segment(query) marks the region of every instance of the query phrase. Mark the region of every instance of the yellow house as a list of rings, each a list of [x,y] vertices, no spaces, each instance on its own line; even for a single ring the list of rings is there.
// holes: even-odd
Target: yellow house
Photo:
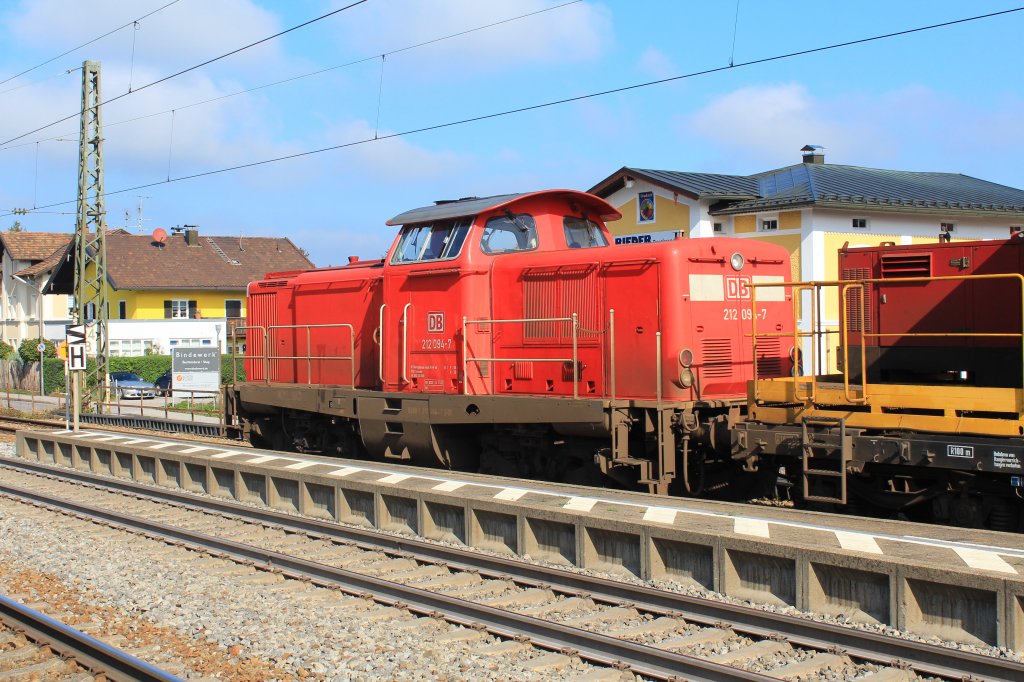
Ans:
[[[759,239],[783,245],[791,254],[794,281],[837,280],[838,249],[848,242],[852,246],[877,245],[886,241],[904,244],[935,242],[941,234],[956,240],[1004,238],[1024,225],[1024,191],[956,173],[898,171],[826,163],[823,148],[809,144],[801,149],[800,163],[750,175],[734,175],[657,170],[623,167],[589,189],[621,210],[624,218],[608,225],[618,243],[678,238],[722,236]],[[830,330],[838,327],[838,301],[834,295],[823,302],[821,326]],[[827,350],[829,366],[834,366],[834,347]],[[811,321],[801,318],[801,328],[808,329]]]
[[[247,285],[268,273],[313,268],[309,258],[287,238],[206,236],[190,226],[160,240],[148,235],[134,235],[119,229],[107,233],[107,254],[108,348],[110,356],[132,356],[150,353],[168,353],[176,347],[220,346],[225,353],[244,343],[244,330],[236,331],[244,322]],[[72,289],[73,259],[65,258],[50,278],[53,292]],[[96,312],[87,310],[87,319]]]

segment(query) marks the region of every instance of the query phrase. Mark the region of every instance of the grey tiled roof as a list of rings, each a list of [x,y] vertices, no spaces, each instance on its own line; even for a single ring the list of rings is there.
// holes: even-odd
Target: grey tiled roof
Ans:
[[[630,169],[638,175],[647,177],[666,185],[673,186],[702,198],[741,198],[746,197],[753,198],[758,196],[758,183],[753,177],[747,176],[640,169]]]
[[[1024,213],[1024,191],[961,174],[888,170],[833,164],[798,164],[792,166],[754,175],[759,185],[758,197],[734,203],[714,212],[719,213],[737,213],[810,204],[824,206],[849,206],[927,210]]]
[[[622,188],[627,177],[645,179],[666,188],[686,193],[695,197],[720,201],[712,209],[712,214],[729,214],[813,205],[822,206],[958,213],[1001,213],[1024,214],[1024,190],[1002,185],[961,174],[889,170],[834,164],[801,163],[748,176],[654,170],[625,167],[589,190],[600,196],[607,196]]]

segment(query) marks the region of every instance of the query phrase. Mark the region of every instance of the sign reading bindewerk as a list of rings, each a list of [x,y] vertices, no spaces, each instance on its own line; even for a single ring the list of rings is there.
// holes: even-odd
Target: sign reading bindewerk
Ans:
[[[174,348],[172,352],[172,388],[176,390],[219,391],[221,374],[219,349],[213,348]],[[185,397],[182,393],[179,397]]]

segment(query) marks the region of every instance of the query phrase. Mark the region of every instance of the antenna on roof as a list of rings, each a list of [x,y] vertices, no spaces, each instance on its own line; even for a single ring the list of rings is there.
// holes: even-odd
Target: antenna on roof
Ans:
[[[163,229],[158,227],[154,230],[152,234],[153,240],[159,247],[159,248],[163,248],[168,238],[167,232]]]

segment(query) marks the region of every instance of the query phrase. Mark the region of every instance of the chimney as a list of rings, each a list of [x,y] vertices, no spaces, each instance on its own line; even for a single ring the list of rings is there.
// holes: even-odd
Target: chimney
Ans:
[[[825,163],[824,147],[819,145],[814,145],[808,144],[801,148],[802,158],[802,163],[821,164]]]
[[[187,246],[194,247],[200,247],[198,225],[185,225],[185,231],[184,233]]]

